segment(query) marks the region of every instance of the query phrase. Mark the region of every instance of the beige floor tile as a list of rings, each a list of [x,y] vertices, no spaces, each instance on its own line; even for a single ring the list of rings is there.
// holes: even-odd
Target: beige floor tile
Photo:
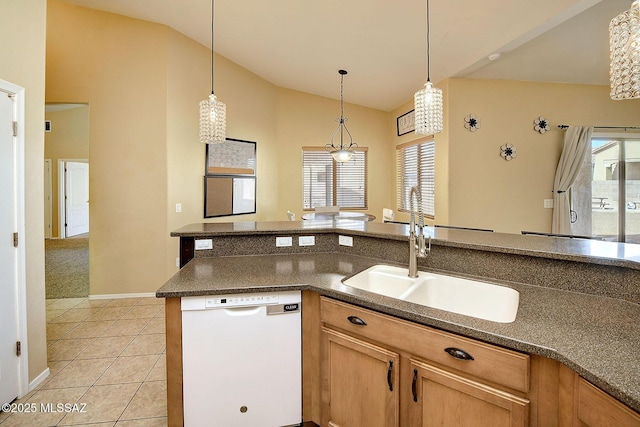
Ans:
[[[100,308],[97,312],[93,314],[85,320],[91,321],[112,320],[117,320],[121,318],[126,313],[131,309],[131,306],[117,307],[112,307],[107,306]]]
[[[146,381],[166,381],[166,355],[162,354],[155,364],[153,368],[145,380]]]
[[[56,318],[65,313],[69,309],[52,309],[50,310],[47,306],[46,313],[46,321],[49,322]]]
[[[114,362],[115,358],[102,358],[100,359],[78,359],[72,361],[66,366],[45,385],[44,384],[43,389],[57,389],[73,387],[92,386],[108,368]]]
[[[166,381],[143,382],[139,389],[121,417],[122,420],[156,417],[162,417],[167,415],[167,410],[166,399],[158,399],[158,396],[166,395]]]
[[[103,423],[99,423],[81,424],[74,424],[73,427],[113,427],[117,424],[114,422],[107,422]]]
[[[167,417],[159,417],[157,418],[148,418],[132,420],[121,420],[116,423],[116,427],[167,427]]]
[[[104,373],[96,383],[96,385],[117,384],[123,383],[142,382],[145,378],[149,374],[159,358],[157,355],[144,355],[142,356],[118,357],[115,361]]]
[[[160,305],[164,306],[165,302],[165,298],[148,297],[144,297],[146,298],[141,298],[141,303],[140,301],[139,305]]]
[[[138,335],[124,351],[121,355],[124,356],[142,355],[151,354],[161,354],[164,350],[166,346],[165,334],[149,334],[147,335]]]
[[[107,299],[96,299],[94,300],[88,299],[84,301],[75,306],[74,308],[92,308],[103,307],[110,303],[113,300]]]
[[[79,324],[79,326],[65,335],[65,338],[69,339],[78,338],[89,338],[101,336],[104,332],[115,324],[115,321],[111,320],[107,320],[103,321],[85,321]]]
[[[123,319],[148,318],[152,318],[156,316],[160,310],[164,310],[162,306],[154,305],[138,305],[140,306],[135,306],[123,316]]]
[[[165,310],[163,306],[163,309],[158,312],[156,316],[157,317],[165,318]]]
[[[12,414],[2,425],[4,427],[14,427],[18,426],[33,427],[41,427],[55,426],[65,416],[64,407],[59,413],[57,403],[64,403],[75,404],[88,389],[84,387],[54,390],[40,390],[34,394],[27,402],[30,409],[35,409],[35,412],[24,412]]]
[[[110,307],[128,306],[129,307],[137,305],[143,300],[143,298],[139,298],[135,297],[137,298],[120,298],[111,300],[108,305]]]
[[[87,338],[85,339],[63,339],[56,341],[49,345],[47,349],[48,357],[48,361],[52,361],[71,360],[78,356],[83,350],[95,340],[94,338]]]
[[[98,337],[77,356],[77,359],[89,359],[107,357],[118,357],[122,352],[132,341],[134,337],[132,336],[112,336],[110,337]]]
[[[79,402],[86,403],[86,413],[68,413],[58,425],[70,425],[106,422],[115,422],[122,414],[140,386],[137,382],[136,383],[122,384],[95,386],[91,387],[81,398]]]
[[[154,334],[158,333],[165,334],[165,318],[156,317],[152,318],[142,331],[139,333],[144,334]]]
[[[68,332],[77,327],[81,323],[77,322],[72,323],[48,323],[46,327],[46,336],[48,340],[57,340],[65,336]]]
[[[113,336],[134,335],[138,335],[145,327],[149,323],[150,319],[120,319],[115,322],[112,327],[106,330],[101,336]]]
[[[38,389],[43,389],[58,373],[62,371],[64,367],[68,365],[71,361],[49,361],[48,366],[50,371],[50,375],[46,378],[39,384]]]
[[[98,312],[102,308],[73,308],[68,310],[64,313],[51,320],[49,323],[75,322],[79,322],[83,321],[87,319],[92,315]]]
[[[87,299],[88,298],[66,298],[64,299],[58,299],[51,303],[46,305],[46,309],[69,309],[74,307]]]

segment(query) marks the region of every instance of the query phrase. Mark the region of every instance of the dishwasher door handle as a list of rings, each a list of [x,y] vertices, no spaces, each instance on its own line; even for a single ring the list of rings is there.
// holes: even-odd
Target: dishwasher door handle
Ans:
[[[260,313],[262,306],[253,306],[251,307],[240,307],[224,308],[222,309],[227,315],[231,317],[252,316]]]

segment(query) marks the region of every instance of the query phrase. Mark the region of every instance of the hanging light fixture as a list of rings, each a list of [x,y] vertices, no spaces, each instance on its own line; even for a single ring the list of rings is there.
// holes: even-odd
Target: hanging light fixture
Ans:
[[[345,70],[339,70],[340,78],[340,99],[341,113],[340,118],[337,118],[338,126],[331,136],[331,143],[325,145],[325,150],[329,151],[336,162],[348,162],[352,157],[354,152],[358,147],[357,143],[353,142],[353,139],[345,123],[348,119],[344,117],[343,86],[343,80],[348,71]],[[343,139],[345,131],[349,138],[349,144],[346,146]],[[340,144],[336,145],[334,142],[335,136],[339,133],[340,137]]]
[[[415,133],[421,135],[432,135],[443,131],[443,114],[442,91],[434,87],[430,80],[430,29],[429,0],[426,0],[426,7],[427,27],[426,31],[427,63],[427,81],[424,88],[415,93],[414,100]]]
[[[200,102],[200,142],[208,144],[213,144],[224,143],[226,139],[226,107],[224,103],[218,101],[214,93],[214,4],[214,0],[212,0],[211,7],[211,93],[207,99]]]
[[[610,78],[611,90],[610,95],[612,99],[617,100],[640,98],[640,1],[635,0],[628,11],[623,12],[612,20],[609,26],[610,42]]]

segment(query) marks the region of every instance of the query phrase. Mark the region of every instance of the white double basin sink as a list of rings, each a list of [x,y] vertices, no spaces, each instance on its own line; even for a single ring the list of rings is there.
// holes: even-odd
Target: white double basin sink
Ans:
[[[345,285],[370,292],[429,307],[500,323],[512,323],[516,318],[519,302],[519,291],[503,286],[472,280],[427,272],[419,271],[416,278],[408,277],[408,269],[385,265],[376,265],[343,281]]]

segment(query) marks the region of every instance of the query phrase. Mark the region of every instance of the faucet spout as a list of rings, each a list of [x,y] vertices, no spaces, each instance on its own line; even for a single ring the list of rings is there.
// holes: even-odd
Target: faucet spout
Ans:
[[[424,258],[430,253],[431,245],[431,238],[429,235],[428,247],[427,245],[423,231],[424,227],[424,218],[422,208],[421,192],[418,186],[412,186],[410,192],[410,223],[409,246],[409,277],[413,278],[418,277],[417,258]],[[417,226],[418,232],[416,236],[416,228],[414,198],[418,206],[418,224]]]

